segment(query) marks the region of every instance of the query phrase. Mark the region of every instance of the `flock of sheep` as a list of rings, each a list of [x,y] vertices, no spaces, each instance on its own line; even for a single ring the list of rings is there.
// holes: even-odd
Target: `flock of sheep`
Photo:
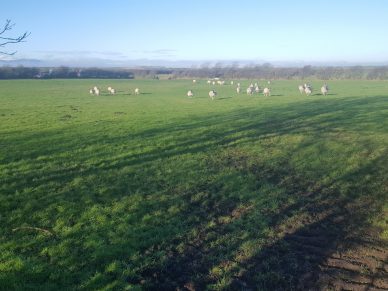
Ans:
[[[92,96],[93,95],[99,96],[101,91],[97,86],[95,86],[89,90],[89,92]],[[113,95],[116,94],[116,90],[113,88],[109,86],[107,89],[108,93]],[[139,95],[140,94],[140,90],[139,88],[135,88],[134,93],[135,95]]]
[[[260,88],[257,83],[253,84],[252,82],[249,87],[246,90],[247,94],[249,95],[253,95],[253,93],[260,93]],[[216,84],[223,85],[225,84],[225,81],[216,79],[218,80],[209,80],[208,79],[207,84],[214,85]],[[269,87],[265,87],[262,91],[263,95],[266,96],[270,96],[271,92]],[[214,90],[209,91],[209,96],[213,101],[216,96],[217,96],[217,92],[213,89]],[[236,90],[237,94],[241,94],[241,87],[240,83],[237,83],[237,87]],[[194,94],[193,90],[189,90],[187,93],[188,98],[189,97],[193,97],[195,95]],[[234,85],[234,81],[230,81],[230,85]],[[194,78],[193,83],[197,83],[197,82]],[[269,80],[268,82],[269,86],[271,84]]]
[[[258,93],[262,92],[264,96],[271,96],[271,90],[269,86],[262,89],[262,91],[258,84],[259,83],[251,83],[246,90],[247,95],[252,95],[255,93],[260,94]],[[311,95],[313,90],[311,85],[306,83],[302,85],[299,85],[299,90],[301,94],[305,93],[307,96]],[[207,84],[214,85],[216,84],[223,85],[225,84],[225,81],[217,80],[209,80],[208,79]],[[325,83],[321,88],[321,92],[323,95],[327,95],[329,89],[327,84]],[[216,96],[217,96],[217,92],[213,89],[214,90],[209,91],[208,95],[213,101]],[[236,91],[238,95],[239,94],[241,93],[241,87],[240,83],[237,83]],[[192,89],[187,92],[187,97],[193,97],[194,93]],[[230,84],[233,85],[235,81],[230,81]],[[270,85],[272,81],[267,81],[268,85]],[[194,78],[193,83],[197,83],[197,82]]]
[[[311,95],[313,90],[311,85],[306,83],[302,85],[299,85],[299,90],[300,94],[301,94],[305,93],[307,96]],[[321,87],[321,91],[322,95],[327,95],[329,90],[328,86],[326,83]]]
[[[271,90],[269,86],[272,83],[269,81],[267,81],[268,86],[261,89],[257,83],[251,83],[246,90],[247,95],[253,95],[254,93],[258,94],[262,92],[264,96],[271,96]],[[311,95],[313,90],[310,84],[306,83],[302,85],[299,85],[298,89],[301,94],[306,94],[307,96]],[[97,86],[92,87],[89,91],[90,94],[99,96],[101,91]],[[215,85],[216,83],[220,85],[224,85],[226,81],[216,80],[208,80],[207,83],[211,85]],[[328,85],[325,83],[321,88],[322,95],[327,95],[329,90]],[[215,89],[209,91],[208,95],[213,101],[217,94]],[[116,90],[109,86],[107,89],[109,93],[113,95],[116,94]],[[239,95],[241,92],[241,87],[240,83],[237,83],[236,91]],[[194,93],[192,89],[187,92],[187,97],[194,97]],[[135,96],[140,94],[140,89],[135,87],[134,92]],[[234,81],[230,81],[230,85],[234,85]],[[194,78],[193,83],[198,83]]]

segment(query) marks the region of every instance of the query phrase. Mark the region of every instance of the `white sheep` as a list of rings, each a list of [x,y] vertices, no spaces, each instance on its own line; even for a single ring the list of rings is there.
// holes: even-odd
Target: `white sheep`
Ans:
[[[238,86],[236,89],[237,94],[240,94],[241,90],[240,86],[239,88]]]
[[[234,81],[230,81],[230,84],[233,85],[234,83]]]
[[[211,80],[207,80],[207,84],[211,84]]]
[[[191,81],[194,83],[198,82],[194,79]]]
[[[209,96],[213,101],[214,99],[217,94],[218,93],[214,90],[210,90],[212,91],[209,91]]]
[[[193,97],[193,95],[194,95],[192,90],[189,90],[187,93],[188,98],[189,97]]]
[[[255,88],[255,92],[258,93],[260,92],[260,90],[259,86],[256,86]]]
[[[328,93],[329,88],[328,87],[326,83],[321,87],[321,92],[323,95],[327,95]]]
[[[270,89],[267,87],[263,89],[263,92],[264,96],[270,96],[271,94]]]
[[[253,91],[251,87],[249,87],[246,89],[247,95],[252,95],[253,93]]]
[[[113,88],[111,88],[110,92],[113,96],[115,93],[115,89]]]
[[[312,87],[308,85],[305,87],[305,92],[307,96],[311,95],[312,93]]]
[[[305,86],[303,85],[299,85],[298,87],[300,94],[303,94],[305,91]]]
[[[139,95],[140,93],[140,92],[139,88],[135,88],[134,93],[136,94],[134,95]]]
[[[89,92],[91,95],[94,95],[94,89],[90,89]]]
[[[97,86],[94,86],[92,89],[93,94],[98,95],[99,95],[100,90],[99,89]]]

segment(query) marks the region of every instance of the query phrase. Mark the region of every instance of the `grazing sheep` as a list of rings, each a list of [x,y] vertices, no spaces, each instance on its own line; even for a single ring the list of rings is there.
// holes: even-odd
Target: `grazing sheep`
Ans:
[[[270,89],[267,87],[263,89],[263,92],[264,96],[270,96],[271,92],[270,94]]]
[[[196,82],[195,78],[194,80],[192,80],[193,83],[197,83]]]
[[[237,83],[237,86],[240,87],[240,83]]]
[[[247,95],[252,95],[253,93],[253,91],[251,87],[249,87],[246,89]]]
[[[209,80],[208,79],[207,84],[211,84],[211,80]]]
[[[113,87],[108,86],[110,87],[107,88],[110,93],[112,89],[112,88]]]
[[[305,87],[305,92],[307,96],[311,95],[312,93],[312,87],[308,85],[308,86]]]
[[[234,83],[234,81],[230,81],[230,84],[233,85]]]
[[[212,85],[215,85],[217,83],[214,81],[213,80]]]
[[[237,94],[240,94],[241,90],[240,86],[239,88],[238,86],[236,89]]]
[[[113,88],[111,88],[110,92],[113,96],[115,93],[115,89]]]
[[[298,87],[301,95],[302,94],[305,92],[305,86],[303,85],[299,85]]]
[[[193,91],[191,90],[190,89],[187,93],[188,98],[189,97],[193,97]]]
[[[213,101],[214,99],[217,94],[218,93],[214,90],[210,90],[212,91],[209,91],[209,96]]]
[[[326,83],[321,87],[321,92],[323,95],[327,95],[328,93],[329,88],[328,87]]]
[[[134,95],[139,95],[140,93],[140,92],[139,88],[135,88],[134,93],[136,94]]]
[[[89,90],[89,93],[93,95],[99,95],[100,91],[98,87],[96,86],[93,87],[93,88]]]
[[[260,90],[259,86],[256,86],[255,88],[255,92],[258,93],[260,92]]]

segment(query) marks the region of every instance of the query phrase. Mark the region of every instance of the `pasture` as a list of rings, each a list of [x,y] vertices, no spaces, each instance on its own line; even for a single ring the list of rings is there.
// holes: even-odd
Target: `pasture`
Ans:
[[[329,94],[323,97],[318,89],[325,82],[310,80],[314,90],[312,96],[300,95],[298,86],[302,81],[274,81],[271,85],[271,96],[236,94],[235,85],[208,85],[205,80],[162,80],[20,80],[0,82],[0,290],[149,290],[307,289],[313,286],[388,288],[387,242],[388,238],[388,81],[329,81]],[[89,90],[95,85],[102,89],[100,96],[89,95]],[[213,102],[207,93],[214,88],[219,93]],[[116,88],[116,95],[108,95],[107,86]],[[251,80],[242,80],[243,93]],[[194,91],[193,99],[185,96],[189,89]],[[134,95],[133,90],[140,87],[141,95]],[[267,84],[258,80],[261,87]]]

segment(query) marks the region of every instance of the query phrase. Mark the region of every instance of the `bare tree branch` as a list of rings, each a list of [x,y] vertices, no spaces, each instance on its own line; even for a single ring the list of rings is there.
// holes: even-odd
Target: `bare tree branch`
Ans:
[[[1,31],[0,32],[0,48],[2,48],[6,46],[6,45],[24,42],[26,38],[30,35],[30,32],[24,32],[22,35],[14,37],[5,35],[8,31],[12,30],[15,24],[11,23],[11,20],[7,19],[5,24]],[[0,51],[0,54],[9,55],[13,55],[17,52],[16,51],[12,52]]]
[[[6,22],[6,23],[3,28],[3,29],[0,33],[0,35],[7,31],[7,30],[11,30],[14,25],[15,24],[11,24],[11,21],[7,19]]]

